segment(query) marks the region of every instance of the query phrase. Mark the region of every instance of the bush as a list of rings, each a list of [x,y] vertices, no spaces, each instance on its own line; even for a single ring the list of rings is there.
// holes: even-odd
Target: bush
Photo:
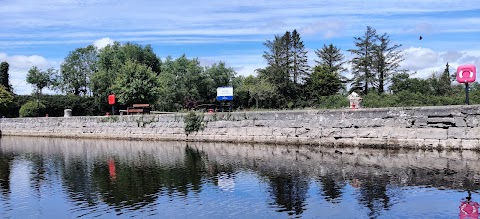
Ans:
[[[34,101],[30,101],[21,106],[19,113],[20,117],[29,117],[44,116],[45,114],[45,110],[46,108],[44,104],[40,102]]]
[[[317,108],[328,109],[334,109],[345,108],[349,107],[349,101],[347,97],[342,95],[333,95],[331,96],[323,96],[319,98]]]
[[[195,112],[191,111],[184,117],[184,128],[185,132],[187,135],[191,133],[192,132],[196,132],[203,129],[204,128],[203,121],[204,117],[203,113],[197,115]]]

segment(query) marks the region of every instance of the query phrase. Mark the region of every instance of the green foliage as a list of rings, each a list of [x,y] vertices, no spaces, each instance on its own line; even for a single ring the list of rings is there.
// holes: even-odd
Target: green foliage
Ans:
[[[98,51],[96,47],[92,45],[90,45],[84,48],[78,48],[73,51],[71,51],[64,61],[61,66],[61,75],[57,82],[55,87],[59,90],[63,92],[70,93],[76,95],[81,95],[79,94],[87,95],[90,85],[90,80],[93,73],[97,71]]]
[[[7,90],[4,86],[0,85],[0,116],[6,116],[4,115],[8,113],[8,108],[11,107],[14,99],[13,95]]]
[[[363,37],[354,37],[354,42],[356,49],[351,49],[347,51],[351,52],[355,57],[351,60],[352,65],[353,81],[351,91],[359,91],[364,94],[368,94],[369,88],[374,86],[375,80],[373,69],[373,57],[375,45],[377,38],[376,30],[368,25]]]
[[[309,73],[309,69],[307,56],[307,52],[298,32],[295,29],[291,34],[288,30],[283,36],[276,35],[274,41],[267,40],[264,44],[267,48],[263,56],[267,62],[268,66],[264,69],[257,70],[260,77],[265,78],[272,84],[274,85],[277,94],[272,106],[284,108],[288,102],[296,102],[296,99],[300,97],[302,92],[301,87]]]
[[[7,90],[5,91],[11,92],[13,91],[9,81],[9,65],[7,62],[3,62],[1,63],[0,64],[0,85],[1,85]]]
[[[322,65],[314,67],[314,71],[311,76],[307,79],[306,88],[308,95],[310,99],[318,99],[319,97],[333,95],[337,93],[342,88],[342,84],[340,76],[337,72],[332,72],[328,66]]]
[[[192,111],[191,111],[185,115],[184,118],[184,128],[185,132],[187,135],[193,132],[198,132],[199,130],[203,130],[204,126],[203,122],[204,116],[204,114],[198,114]]]
[[[66,95],[41,95],[41,101],[46,105],[45,113],[49,114],[50,117],[63,117],[65,109],[72,109],[72,116],[86,116],[105,115],[104,111],[99,111],[98,108],[94,107],[95,101],[94,97],[77,96],[72,94]]]
[[[45,71],[42,71],[42,70],[35,66],[33,66],[28,72],[26,80],[28,84],[29,83],[32,84],[37,94],[41,94],[42,93],[42,89],[48,86],[52,85],[53,78],[57,73],[56,69],[50,68]]]
[[[129,60],[119,69],[118,76],[116,81],[112,87],[112,91],[116,94],[119,102],[126,105],[130,105],[136,103],[154,103],[158,98],[159,91],[158,88],[159,84],[155,74],[148,66],[134,62]]]
[[[128,67],[123,67],[128,61],[133,62],[139,65],[145,66],[156,75],[160,74],[161,62],[154,52],[150,45],[144,46],[144,47],[134,43],[121,44],[116,41],[113,45],[109,45],[99,51],[97,66],[98,70],[92,75],[90,84],[96,104],[97,108],[102,111],[107,111],[109,107],[107,101],[107,96],[113,92],[114,92],[114,86],[119,79],[120,72],[124,72],[122,77],[125,77],[125,71],[128,69],[133,69],[132,64]],[[146,96],[141,99],[148,99],[151,98]],[[129,80],[124,78],[123,80]]]
[[[20,117],[31,117],[44,116],[46,107],[42,102],[36,101],[30,101],[21,106],[19,113]]]
[[[175,60],[170,57],[166,59],[162,66],[162,72],[159,76],[160,88],[160,98],[157,105],[159,106],[160,110],[169,111],[178,111],[182,109],[190,109],[195,107],[198,103],[215,101],[209,98],[208,93],[215,89],[215,98],[216,96],[216,85],[209,80],[199,62],[197,59],[189,59],[184,55],[183,55]],[[226,74],[222,77],[218,77],[227,80],[229,73],[222,73],[219,75]],[[213,71],[222,70],[231,71],[226,68],[217,68]],[[228,79],[229,82],[232,79]]]

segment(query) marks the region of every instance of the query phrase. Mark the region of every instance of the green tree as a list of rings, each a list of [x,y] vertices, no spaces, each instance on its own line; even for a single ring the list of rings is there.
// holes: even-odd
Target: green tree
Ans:
[[[58,89],[62,91],[62,92],[71,93],[75,95],[87,95],[90,89],[90,80],[93,73],[97,71],[98,53],[97,49],[92,44],[84,48],[78,48],[73,51],[71,51],[62,64],[60,72],[61,72],[60,80],[58,82]]]
[[[205,76],[198,60],[199,59],[189,59],[184,55],[174,60],[169,56],[162,65],[162,73],[157,77],[160,81],[160,96],[163,97],[159,99],[158,104],[163,110],[174,111],[182,109],[195,107],[197,103],[206,101],[206,97],[201,95],[201,91],[206,89]]]
[[[50,86],[52,83],[52,77],[57,74],[56,70],[52,68],[47,69],[46,71],[42,71],[42,70],[35,66],[33,66],[28,72],[26,79],[27,83],[31,83],[35,90],[35,93],[40,94],[41,94],[43,89],[46,87]]]
[[[267,49],[263,55],[268,65],[265,69],[259,69],[258,72],[260,77],[265,77],[271,84],[275,85],[275,89],[278,93],[278,98],[275,104],[278,107],[285,107],[287,103],[297,100],[301,92],[301,87],[308,75],[309,68],[308,64],[307,53],[305,49],[299,33],[295,29],[291,34],[288,30],[283,36],[275,35],[274,40],[267,40],[264,44]]]
[[[311,77],[307,79],[306,88],[309,97],[313,99],[318,99],[322,96],[327,96],[336,94],[342,87],[342,82],[339,73],[330,71],[332,69],[326,65],[320,65],[315,67]]]
[[[9,65],[7,61],[0,63],[0,85],[3,85],[5,89],[9,92],[12,92],[13,90],[11,84],[10,86],[9,77]]]
[[[316,54],[319,60],[315,60],[318,66],[319,65],[325,66],[329,72],[340,73],[344,72],[346,70],[343,66],[344,63],[345,65],[344,56],[340,49],[332,44],[329,44],[328,46],[324,44],[323,48],[315,50],[315,54]]]
[[[354,43],[357,49],[351,49],[347,51],[351,52],[355,57],[351,61],[352,65],[353,77],[352,90],[360,90],[364,95],[368,94],[370,86],[374,87],[375,80],[375,76],[373,73],[373,61],[375,45],[377,38],[376,30],[368,25],[363,37],[354,37]]]
[[[342,84],[342,89],[346,91],[346,87],[345,82],[346,84],[348,80],[349,79],[344,76],[341,74],[347,70],[342,66],[345,64],[344,57],[340,49],[332,44],[329,44],[328,46],[324,44],[323,48],[315,50],[315,52],[319,60],[315,60],[316,64],[318,65],[326,67],[327,71],[329,72],[338,74],[338,77]]]
[[[224,62],[219,62],[218,64],[214,63],[213,65],[205,67],[204,72],[204,77],[205,79],[203,88],[201,93],[205,98],[208,101],[216,98],[216,89],[219,87],[228,86],[232,86],[232,81],[236,74],[235,70],[226,66]]]
[[[252,100],[255,100],[255,107],[258,108],[259,106],[259,102],[264,101],[271,97],[275,95],[276,91],[275,90],[275,86],[274,86],[264,78],[259,77],[255,77],[251,75],[244,79],[243,86],[241,90],[244,90],[249,94],[250,98],[248,101],[248,106]]]
[[[427,95],[432,94],[434,94],[432,92],[431,85],[428,80],[424,79],[416,78],[410,78],[411,75],[407,72],[406,71],[393,75],[392,79],[392,83],[390,87],[389,88],[392,93],[396,94],[405,91],[413,93],[418,93]]]
[[[377,76],[378,86],[378,94],[384,93],[385,89],[385,84],[391,81],[392,76],[397,73],[400,66],[400,62],[403,61],[403,54],[398,49],[403,45],[397,44],[391,45],[392,43],[388,36],[385,32],[382,36],[376,36],[379,43],[373,46],[373,70]]]
[[[7,111],[13,102],[14,98],[11,92],[10,92],[2,85],[0,85],[0,116],[4,116],[5,115],[8,113]]]
[[[100,109],[104,110],[108,109],[107,101],[107,96],[113,92],[112,88],[118,79],[118,74],[125,63],[130,60],[132,61],[150,68],[156,75],[160,75],[161,62],[154,52],[150,45],[144,46],[144,47],[134,43],[119,44],[119,42],[115,42],[114,44],[106,46],[105,48],[101,49],[98,55],[97,71],[92,76],[90,82],[91,89],[96,100],[96,104]]]
[[[449,69],[450,66],[447,61],[446,66],[444,72],[443,72],[438,80],[437,93],[439,95],[444,95],[448,94],[451,90],[452,86],[451,85],[451,81]]]
[[[302,41],[299,33],[295,30],[294,29],[291,35],[291,55],[292,61],[291,72],[291,77],[293,78],[293,82],[295,85],[299,84],[308,76],[309,68],[308,61],[307,52],[305,49],[303,41]],[[289,47],[287,44],[287,48]]]
[[[159,91],[158,88],[159,84],[155,73],[147,66],[129,60],[119,69],[118,76],[116,82],[112,87],[112,90],[116,95],[120,103],[128,105],[135,103],[154,103],[158,98]]]

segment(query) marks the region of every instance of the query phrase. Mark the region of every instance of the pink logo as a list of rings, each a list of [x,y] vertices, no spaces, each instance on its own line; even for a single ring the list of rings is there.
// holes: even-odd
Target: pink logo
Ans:
[[[470,83],[475,81],[476,79],[476,68],[474,65],[468,64],[466,65],[462,65],[457,68],[457,81],[460,83]]]

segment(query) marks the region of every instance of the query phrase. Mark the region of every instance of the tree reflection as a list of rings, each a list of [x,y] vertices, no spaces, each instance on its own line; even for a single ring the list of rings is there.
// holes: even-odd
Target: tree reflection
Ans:
[[[10,180],[11,168],[12,162],[14,158],[13,154],[7,154],[0,150],[0,194],[1,194],[6,197],[10,194]]]
[[[334,176],[332,175],[326,175],[321,177],[320,178],[320,182],[322,186],[322,195],[325,199],[327,201],[333,203],[338,203],[340,202],[339,197],[341,199],[343,186],[338,182],[336,182]]]
[[[287,211],[289,215],[301,215],[305,209],[305,201],[307,197],[307,193],[309,188],[309,180],[306,178],[301,176],[283,175],[268,177],[270,184],[270,192],[276,203],[281,209],[277,211],[282,212]]]
[[[375,218],[379,216],[383,209],[388,210],[392,205],[389,200],[391,199],[387,193],[387,186],[389,183],[388,176],[384,175],[380,176],[369,175],[362,179],[361,178],[361,183],[359,197],[359,202],[364,205],[368,208],[370,212],[368,214],[371,218]]]
[[[187,197],[190,191],[200,192],[202,184],[202,175],[205,171],[205,165],[202,153],[189,147],[185,147],[185,159],[172,166],[163,166],[157,161],[155,156],[150,154],[142,153],[137,156],[134,161],[128,161],[124,159],[117,158],[107,158],[102,161],[98,160],[95,163],[93,169],[93,178],[99,189],[104,201],[111,205],[120,207],[127,206],[134,210],[155,202],[158,196],[165,192],[170,196],[177,195]],[[112,178],[112,160],[114,161],[115,167],[115,179]]]
[[[99,201],[95,194],[98,190],[97,189],[92,182],[92,177],[86,157],[69,157],[68,162],[64,160],[62,167],[62,176],[64,184],[68,191],[69,197],[77,203],[83,203],[88,206],[92,206],[96,205]]]

